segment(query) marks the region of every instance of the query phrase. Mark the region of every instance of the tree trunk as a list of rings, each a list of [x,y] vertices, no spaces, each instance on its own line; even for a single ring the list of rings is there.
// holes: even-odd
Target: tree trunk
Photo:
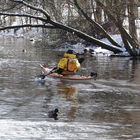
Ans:
[[[118,43],[114,41],[112,37],[102,28],[102,26],[95,21],[90,18],[81,8],[78,4],[77,1],[78,0],[74,0],[74,3],[77,8],[88,21],[92,24],[93,24],[96,29],[95,31],[102,32],[111,43],[116,46],[121,47]]]
[[[129,26],[129,31],[130,35],[134,38],[137,38],[136,27],[135,21],[136,19],[136,15],[135,15],[138,11],[136,10],[138,10],[136,6],[134,4],[134,0],[128,0],[128,12]]]
[[[48,22],[57,28],[61,29],[74,34],[81,38],[82,39],[88,42],[90,42],[94,44],[96,44],[100,46],[105,49],[109,50],[115,53],[118,53],[123,51],[117,47],[110,45],[107,44],[99,40],[84,33],[78,30],[64,25],[57,22],[51,21]]]
[[[136,56],[137,54],[137,53],[136,49],[138,48],[138,44],[135,40],[135,39],[131,37],[124,28],[122,24],[122,19],[118,16],[120,15],[113,16],[110,10],[99,1],[97,0],[96,1],[104,10],[107,14],[109,18],[113,21],[118,28],[121,34],[124,45],[124,46],[128,52],[129,52],[131,56]]]

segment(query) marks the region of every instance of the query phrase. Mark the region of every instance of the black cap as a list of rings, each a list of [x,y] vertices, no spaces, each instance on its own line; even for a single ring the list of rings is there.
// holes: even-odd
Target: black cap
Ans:
[[[69,50],[65,53],[72,54],[74,54],[74,51],[73,50]]]

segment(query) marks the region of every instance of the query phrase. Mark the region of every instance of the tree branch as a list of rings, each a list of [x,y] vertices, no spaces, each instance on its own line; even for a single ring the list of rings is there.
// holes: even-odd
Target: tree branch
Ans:
[[[117,14],[116,18],[114,17],[105,5],[101,2],[99,1],[101,0],[95,0],[98,4],[107,14],[109,18],[113,21],[114,21],[115,24],[118,28],[121,34],[122,38],[122,40],[125,42],[123,42],[125,46],[124,46],[128,52],[132,55],[133,55],[133,50],[132,52],[131,46],[133,46],[133,48],[137,48],[138,45],[136,41],[135,43],[135,40],[130,36],[132,35],[129,35],[122,25],[122,22],[118,16]],[[127,42],[126,40],[127,38]],[[130,46],[129,44],[130,42]]]
[[[49,15],[44,9],[40,8],[38,8],[25,2],[24,0],[10,0],[15,2],[18,3],[23,4],[23,5],[28,7],[34,10],[39,11],[46,16],[48,20],[50,20],[50,16]]]
[[[73,34],[76,35],[82,39],[102,47],[102,48],[107,49],[114,52],[114,53],[118,53],[123,51],[118,47],[111,45],[109,45],[95,38],[90,36],[87,34],[83,32],[78,30],[71,27],[69,27],[58,22],[51,20],[50,16],[43,10],[35,7],[28,4],[23,1],[18,0],[14,0],[14,1],[22,4],[26,6],[31,8],[31,9],[39,11],[44,14],[46,15],[47,19],[42,18],[40,17],[36,17],[39,19],[44,21],[46,23],[51,25],[48,26],[44,24],[45,25],[33,25],[29,24],[16,26],[12,26],[2,27],[1,30],[8,29],[18,28],[27,27],[35,27],[50,28],[56,28],[64,30]],[[23,15],[28,17],[28,15],[29,14],[17,14],[17,16],[21,16]],[[29,15],[32,19],[33,18],[37,16],[33,16]],[[15,14],[12,15],[15,16]]]
[[[56,27],[49,25],[40,25],[42,24],[38,25],[40,24],[36,25],[28,24],[24,24],[22,25],[8,26],[2,27],[1,26],[0,31],[8,29],[13,29],[18,28],[31,27],[36,28],[40,27],[43,28],[56,29]]]
[[[89,34],[83,33],[83,32],[78,30],[71,27],[69,27],[65,25],[65,26],[62,24],[57,22],[51,21],[49,23],[54,26],[58,28],[74,34],[76,35],[84,40],[85,40],[94,44],[96,44],[100,46],[105,49],[112,51],[115,53],[118,53],[123,51],[118,47],[111,45],[110,45],[99,40],[95,38],[88,35]]]
[[[37,19],[42,21],[46,23],[47,23],[47,20],[43,18],[38,16],[34,16],[29,14],[22,14],[10,13],[6,13],[0,12],[0,15],[13,16],[23,17],[27,17]]]
[[[88,21],[92,24],[94,24],[97,29],[102,32],[103,32],[103,33],[112,44],[116,46],[121,47],[118,43],[114,41],[112,37],[104,30],[102,26],[90,18],[83,10],[83,8],[82,10],[77,1],[78,0],[74,0],[74,3],[77,8],[87,20]]]

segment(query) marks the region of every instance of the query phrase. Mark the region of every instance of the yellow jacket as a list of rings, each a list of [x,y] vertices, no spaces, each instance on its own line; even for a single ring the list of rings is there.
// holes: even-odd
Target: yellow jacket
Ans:
[[[64,70],[65,71],[69,71],[75,73],[80,69],[80,64],[78,60],[77,59],[75,54],[71,54],[65,53],[63,58],[61,59],[60,60],[58,64],[58,68],[60,68]],[[70,63],[71,59],[72,61],[73,59],[75,64],[71,65]]]

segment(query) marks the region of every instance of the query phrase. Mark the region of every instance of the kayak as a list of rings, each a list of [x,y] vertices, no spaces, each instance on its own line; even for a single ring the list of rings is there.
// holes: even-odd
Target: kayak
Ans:
[[[56,73],[52,73],[48,75],[47,74],[53,69],[48,67],[48,66],[40,64],[41,70],[42,68],[42,73],[48,77],[50,77],[59,79],[70,80],[74,80],[78,81],[83,80],[93,80],[94,78],[94,76],[89,76],[91,75],[86,76],[74,74],[72,75],[61,75]]]

